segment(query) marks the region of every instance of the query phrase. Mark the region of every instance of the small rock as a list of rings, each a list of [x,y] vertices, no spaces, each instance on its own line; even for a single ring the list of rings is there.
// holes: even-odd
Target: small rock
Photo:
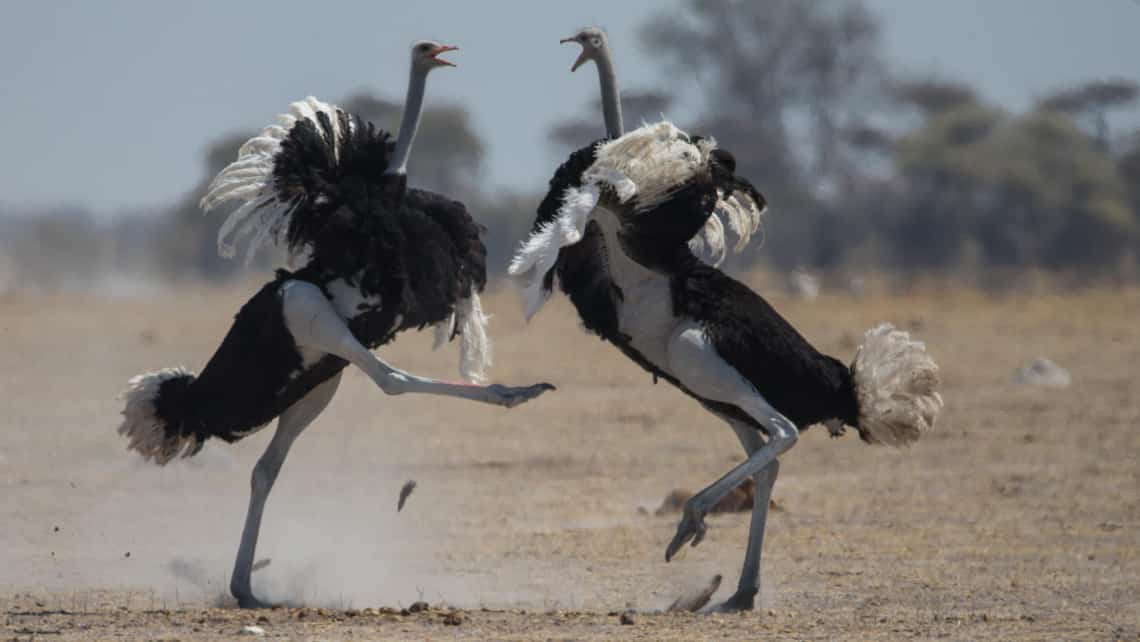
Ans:
[[[129,551],[124,554],[125,559],[126,558],[130,558],[131,554]]]
[[[453,626],[460,626],[463,622],[463,618],[457,613],[449,613],[444,616],[442,620],[444,625]]]
[[[628,610],[621,613],[619,620],[622,625],[635,625],[634,613],[632,610]]]
[[[58,532],[60,531],[60,527],[57,525],[53,527],[53,532]]]
[[[256,636],[260,637],[265,635],[265,631],[262,627],[251,625],[240,628],[239,635],[250,636]]]
[[[1038,357],[1025,366],[1016,370],[1013,377],[1015,382],[1026,385],[1061,388],[1071,386],[1072,378],[1068,371],[1052,361],[1043,357]]]
[[[409,613],[415,613],[431,609],[428,603],[424,601],[417,601],[412,604],[407,609]]]

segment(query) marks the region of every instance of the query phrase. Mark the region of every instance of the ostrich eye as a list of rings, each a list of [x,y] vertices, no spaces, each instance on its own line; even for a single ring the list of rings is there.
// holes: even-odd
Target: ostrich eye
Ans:
[[[422,44],[417,47],[418,51],[422,52],[426,52],[430,50],[431,46],[427,44]]]
[[[591,39],[591,44],[595,47],[600,47],[601,43],[600,39],[596,38]]]

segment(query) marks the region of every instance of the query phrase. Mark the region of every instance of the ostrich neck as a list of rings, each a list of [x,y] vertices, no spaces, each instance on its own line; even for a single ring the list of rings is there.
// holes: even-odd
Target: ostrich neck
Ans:
[[[427,71],[418,70],[413,67],[410,76],[402,119],[394,153],[387,174],[405,174],[410,151],[415,138],[421,114],[426,82]]]
[[[600,56],[596,62],[597,63],[601,92],[602,106],[607,134],[608,138],[620,138],[624,133],[620,100],[620,93],[612,61],[607,50],[604,55]]]

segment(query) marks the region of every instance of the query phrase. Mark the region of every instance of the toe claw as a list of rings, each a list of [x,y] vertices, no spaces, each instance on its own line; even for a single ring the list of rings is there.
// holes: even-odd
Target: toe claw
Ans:
[[[677,527],[676,533],[666,550],[666,559],[668,563],[684,544],[691,541],[691,546],[695,547],[703,540],[707,532],[707,527],[704,521],[704,513],[691,508],[686,507],[684,515]]]

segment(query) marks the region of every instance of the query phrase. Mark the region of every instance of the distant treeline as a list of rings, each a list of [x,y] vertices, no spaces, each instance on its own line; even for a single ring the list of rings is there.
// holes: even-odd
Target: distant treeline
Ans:
[[[965,81],[910,77],[889,67],[881,56],[881,22],[859,2],[691,0],[675,11],[653,17],[642,29],[642,43],[669,82],[660,88],[627,90],[624,100],[627,124],[657,119],[663,112],[688,131],[712,135],[736,156],[739,170],[764,191],[771,205],[763,244],[750,249],[735,265],[759,263],[784,272],[799,268],[826,273],[882,271],[901,278],[943,275],[988,281],[1040,268],[1085,278],[1135,278],[1140,233],[1140,131],[1112,132],[1109,114],[1135,112],[1139,93],[1136,79],[1093,79],[1046,95],[1026,113],[1010,113],[987,101]],[[208,180],[236,155],[236,149],[251,131],[221,137],[206,149],[203,175],[180,202],[146,216],[124,216],[100,226],[78,209],[13,217],[0,210],[0,274],[61,281],[80,279],[109,268],[170,276],[220,279],[234,273],[238,266],[217,258],[213,240],[221,216],[203,217],[196,204]],[[479,185],[485,145],[462,106],[446,105],[427,109],[409,172],[417,184],[459,197],[487,227],[492,270],[502,271],[516,242],[525,235],[545,186],[522,186],[514,193],[488,192]],[[551,172],[569,151],[602,135],[600,108],[593,100],[579,120],[558,124],[550,131]],[[357,94],[339,104],[387,129],[395,129],[402,106],[386,99]]]

